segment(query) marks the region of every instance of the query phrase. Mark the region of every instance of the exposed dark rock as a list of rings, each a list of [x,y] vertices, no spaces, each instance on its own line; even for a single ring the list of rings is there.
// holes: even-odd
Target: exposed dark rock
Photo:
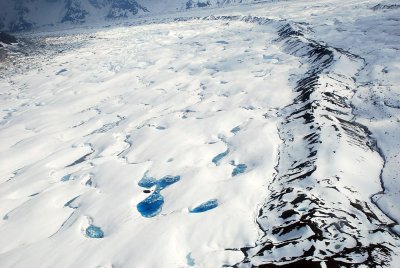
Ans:
[[[62,22],[83,23],[88,12],[82,8],[80,2],[79,2],[75,0],[67,0],[65,5],[66,11],[66,13],[62,19],[61,22]]]
[[[13,36],[4,32],[0,32],[0,42],[10,45],[14,43],[17,43],[18,42],[16,38],[16,37]]]
[[[258,267],[260,268],[321,268],[321,262],[316,262],[304,260],[299,261],[287,264],[278,265],[272,264],[262,265]],[[342,263],[331,260],[329,260],[324,262],[327,268],[334,268],[347,267]]]
[[[196,1],[190,0],[186,2],[186,9],[189,9],[197,7],[206,7],[211,5],[212,4],[208,1],[202,1],[198,0]]]
[[[122,1],[116,0],[111,0],[111,5],[109,13],[108,12],[107,18],[114,18],[127,17],[130,15],[135,15],[141,10],[147,12],[149,11],[144,7],[139,4],[134,0],[126,0]]]
[[[383,3],[379,3],[381,4],[378,4],[373,7],[372,6],[372,10],[376,11],[379,10],[389,10],[396,9],[400,8],[400,4],[394,4],[386,3],[388,4]]]

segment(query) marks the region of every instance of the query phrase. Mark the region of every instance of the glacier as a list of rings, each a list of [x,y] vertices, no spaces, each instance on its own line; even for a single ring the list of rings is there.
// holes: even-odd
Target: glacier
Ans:
[[[394,0],[261,1],[111,0],[18,0],[0,2],[0,28],[12,33],[0,35],[0,267],[267,267],[344,267],[396,267],[400,259],[400,210],[397,206],[400,199],[400,101],[400,5]]]

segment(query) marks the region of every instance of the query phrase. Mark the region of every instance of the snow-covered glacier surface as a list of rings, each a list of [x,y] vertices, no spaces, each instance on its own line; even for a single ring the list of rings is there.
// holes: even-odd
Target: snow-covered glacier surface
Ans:
[[[18,34],[19,45],[8,45],[0,51],[0,250],[0,267],[358,267],[396,267],[400,260],[400,210],[399,151],[400,125],[399,6],[393,1],[330,1],[270,2],[219,9],[198,10],[131,20],[108,27],[101,26]]]

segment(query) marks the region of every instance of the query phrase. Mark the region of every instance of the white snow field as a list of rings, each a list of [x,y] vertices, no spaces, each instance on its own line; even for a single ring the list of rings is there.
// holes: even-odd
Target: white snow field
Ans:
[[[0,53],[0,267],[300,267],[397,267],[400,260],[400,170],[400,5],[394,1],[302,1],[266,2],[215,9],[209,8],[109,23],[106,27],[85,25],[69,29],[55,29],[17,35],[21,44],[6,46]]]

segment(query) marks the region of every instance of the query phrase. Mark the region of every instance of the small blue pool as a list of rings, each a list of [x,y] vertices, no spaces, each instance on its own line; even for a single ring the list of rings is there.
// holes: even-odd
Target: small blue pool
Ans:
[[[217,199],[212,199],[210,200],[205,202],[189,210],[190,213],[200,213],[216,208],[218,206],[218,202]]]
[[[102,228],[92,225],[90,225],[86,230],[86,235],[90,238],[103,238],[104,236],[104,232],[100,229]]]

